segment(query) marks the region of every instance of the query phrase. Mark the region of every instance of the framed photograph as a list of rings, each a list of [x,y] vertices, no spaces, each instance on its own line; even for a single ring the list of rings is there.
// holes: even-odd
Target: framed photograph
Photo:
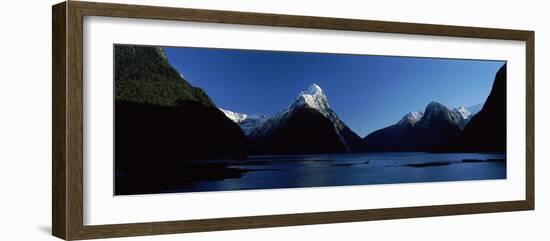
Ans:
[[[68,1],[53,6],[53,181],[53,235],[68,240],[361,221],[528,210],[534,210],[534,32],[530,31],[238,12]]]

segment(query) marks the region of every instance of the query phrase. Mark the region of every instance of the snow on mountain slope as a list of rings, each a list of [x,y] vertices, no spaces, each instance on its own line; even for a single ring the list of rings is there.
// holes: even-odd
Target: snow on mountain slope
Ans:
[[[326,97],[322,89],[316,84],[312,84],[306,91],[302,91],[291,105],[290,109],[299,107],[303,106],[318,110],[320,112],[325,115],[329,113],[329,105]]]
[[[241,113],[231,111],[220,108],[219,108],[227,117],[240,126],[246,136],[248,136],[262,126],[263,126],[264,122],[268,119],[268,117],[264,115],[260,115],[256,114],[252,115]]]
[[[482,103],[480,104],[479,104],[468,107],[461,106],[453,109],[453,111],[457,113],[464,119],[469,119],[474,115],[478,113],[483,107],[483,103]]]
[[[351,145],[345,136],[349,136],[350,130],[339,118],[334,111],[330,109],[327,98],[321,87],[316,84],[312,84],[307,90],[301,91],[291,104],[288,107],[271,117],[261,116],[257,116],[253,117],[249,115],[233,112],[221,109],[226,115],[229,118],[238,124],[249,139],[258,140],[270,135],[272,131],[282,124],[295,112],[303,108],[313,109],[320,113],[327,118],[333,123],[336,132],[340,138],[341,141],[349,152],[351,149]]]
[[[239,113],[227,110],[220,108],[219,108],[227,117],[233,121],[238,124],[246,119],[248,115],[247,114]]]
[[[450,109],[443,105],[437,102],[431,102],[426,108],[426,112],[429,112],[427,116],[423,111],[417,111],[411,112],[406,115],[397,123],[401,125],[406,124],[416,125],[420,120],[425,117],[424,123],[429,122],[431,118],[435,115],[439,115],[446,116],[446,118],[457,124],[462,130],[470,120],[472,116],[478,113],[484,104],[480,104],[469,107],[460,106],[452,109]]]
[[[268,117],[264,115],[251,115],[239,124],[245,135],[248,136],[259,128],[261,128],[264,124]]]
[[[404,124],[410,124],[414,126],[418,121],[420,121],[423,115],[423,112],[421,111],[413,111],[415,112],[411,112],[404,116],[404,117],[397,123],[401,125]]]
[[[298,110],[301,108],[308,108],[315,109],[326,117],[330,119],[334,122],[335,118],[335,114],[331,115],[331,111],[329,107],[328,101],[322,89],[316,84],[312,84],[308,89],[299,93],[299,94],[289,106],[283,110],[277,113],[273,116],[268,118],[257,128],[250,133],[252,138],[257,139],[269,135],[269,133],[287,119],[293,112]],[[339,123],[338,126],[342,126]]]
[[[451,111],[444,105],[438,102],[432,101],[427,106],[424,112],[424,114],[420,122],[425,125],[434,121],[443,120],[449,120],[454,122],[458,122],[459,118],[459,116],[455,113]]]
[[[404,116],[398,123],[375,131],[371,133],[364,138],[366,150],[379,152],[382,151],[426,151],[435,146],[447,143],[460,135],[460,124],[463,120],[461,116],[440,103],[434,101],[428,104],[425,108],[424,112],[411,112]]]
[[[483,102],[482,104],[480,104],[468,107],[461,106],[453,109],[453,112],[460,117],[461,117],[458,122],[459,125],[462,130],[468,123],[474,115],[481,111],[481,110],[483,106]]]
[[[461,107],[454,108],[453,111],[458,114],[458,115],[464,119],[468,119],[472,114],[470,111],[463,106],[459,106]]]
[[[306,91],[302,91],[295,100],[290,106],[287,110],[287,112],[291,112],[293,110],[302,107],[314,109],[330,120],[333,124],[336,132],[340,138],[341,141],[344,145],[348,151],[351,151],[351,143],[349,143],[344,136],[343,132],[346,126],[340,119],[335,112],[331,109],[326,96],[324,92],[321,87],[314,83]]]

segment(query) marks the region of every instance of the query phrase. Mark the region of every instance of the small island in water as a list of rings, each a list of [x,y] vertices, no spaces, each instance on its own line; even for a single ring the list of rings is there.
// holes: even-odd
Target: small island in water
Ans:
[[[506,61],[444,59],[246,50],[195,48],[184,47],[170,48],[124,45],[114,45],[115,120],[114,137],[115,195],[335,186],[502,179],[506,179]]]

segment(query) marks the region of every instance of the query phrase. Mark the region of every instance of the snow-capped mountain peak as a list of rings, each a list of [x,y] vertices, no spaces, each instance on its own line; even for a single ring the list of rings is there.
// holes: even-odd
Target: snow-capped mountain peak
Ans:
[[[464,119],[468,119],[472,114],[470,111],[463,106],[459,106],[461,107],[455,108],[454,107],[453,111],[458,114]]]
[[[435,122],[446,121],[454,123],[460,126],[464,125],[465,121],[460,115],[453,110],[451,110],[444,105],[438,102],[432,101],[426,108],[420,122],[421,126],[425,127],[430,125]]]
[[[412,125],[414,125],[419,121],[420,121],[423,115],[423,112],[419,111],[413,111],[415,112],[411,112],[404,116],[398,123],[399,124],[403,124],[408,123]]]
[[[306,91],[302,91],[301,94],[316,95],[320,94],[324,95],[324,93],[322,89],[317,84],[313,83]]]
[[[227,110],[220,108],[219,108],[226,116],[227,117],[236,123],[239,123],[247,119],[248,115],[246,114],[235,112]]]
[[[288,107],[281,111],[270,117],[264,116],[256,116],[237,113],[221,109],[228,118],[232,120],[240,126],[246,136],[252,139],[261,139],[267,136],[278,127],[283,124],[293,115],[297,112],[301,111],[306,108],[315,110],[331,121],[335,130],[339,137],[342,143],[348,151],[351,150],[351,143],[349,143],[350,130],[339,118],[334,111],[330,109],[327,99],[323,90],[316,84],[312,84],[307,90],[301,91],[292,103]]]
[[[295,100],[282,114],[290,113],[296,109],[303,107],[309,108],[313,109],[317,111],[332,122],[336,132],[340,138],[341,141],[349,152],[350,148],[350,144],[346,140],[342,134],[346,125],[342,122],[334,111],[330,107],[326,96],[324,92],[320,86],[314,83],[306,90],[301,92]]]
[[[250,115],[231,111],[220,108],[219,108],[226,116],[227,117],[240,126],[244,133],[244,134],[248,136],[262,126],[269,118],[269,117],[265,115],[255,114]]]
[[[328,103],[327,99],[322,89],[318,85],[314,83],[305,91],[301,91],[293,103],[291,104],[290,109],[297,107],[307,107],[315,109],[325,114],[327,113],[330,107]]]

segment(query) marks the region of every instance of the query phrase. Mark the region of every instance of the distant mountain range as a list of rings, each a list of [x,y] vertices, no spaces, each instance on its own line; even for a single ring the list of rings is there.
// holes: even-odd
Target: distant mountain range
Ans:
[[[427,105],[424,111],[420,111],[410,112],[394,125],[378,130],[364,137],[364,150],[380,152],[385,151],[425,151],[441,143],[446,143],[459,137],[462,129],[466,126],[473,116],[479,112],[481,104],[468,107],[461,106],[456,108],[450,109],[438,102],[432,102]]]
[[[378,152],[389,151],[425,151],[432,147],[442,143],[446,143],[459,137],[462,130],[476,113],[472,113],[468,108],[461,107],[450,109],[438,102],[430,102],[422,113],[418,111],[409,113],[394,125],[378,130],[368,135],[363,139],[365,143],[365,150]]]
[[[204,91],[188,83],[168,62],[162,49],[151,47],[121,46],[117,45],[115,49],[115,140],[117,160],[175,160],[193,158],[208,158],[214,156],[242,156],[250,154],[297,154],[404,151],[505,151],[506,135],[506,64],[497,72],[491,93],[485,103],[468,107],[449,108],[438,102],[430,102],[423,111],[416,111],[408,113],[394,124],[373,132],[362,138],[350,129],[330,107],[327,97],[319,85],[313,84],[290,101],[288,107],[272,116],[239,113],[217,107]]]
[[[440,143],[445,143],[458,137],[471,118],[480,111],[482,104],[466,107],[462,106],[450,109],[439,103],[435,102],[430,103],[424,111],[417,111],[408,113],[394,125],[375,131],[362,139],[344,123],[330,107],[326,96],[320,86],[314,84],[306,90],[301,92],[287,108],[271,117],[264,115],[252,115],[234,112],[220,108],[227,117],[239,125],[247,137],[259,152],[275,153],[344,152],[371,151],[424,151]],[[320,138],[328,143],[318,143],[316,147],[311,146],[313,140]],[[303,127],[312,127],[317,126],[318,130],[307,130]],[[287,130],[290,126],[296,125],[296,130]],[[310,122],[305,122],[305,118],[309,118]],[[325,122],[331,124],[321,125]]]

